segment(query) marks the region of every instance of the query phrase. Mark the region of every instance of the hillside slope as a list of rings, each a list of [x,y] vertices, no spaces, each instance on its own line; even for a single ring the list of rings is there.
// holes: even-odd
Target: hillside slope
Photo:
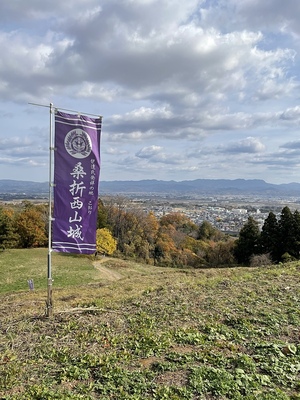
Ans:
[[[190,269],[185,270],[162,268],[111,258],[104,261],[81,259],[86,266],[80,282],[68,279],[75,258],[58,256],[54,260],[61,273],[60,284],[54,282],[54,318],[46,319],[43,312],[46,288],[8,292],[0,294],[0,397],[4,399],[147,399],[299,399],[300,381],[300,356],[299,333],[300,318],[299,267],[297,263],[258,269],[241,268],[196,270]],[[37,252],[29,250],[18,269],[20,275],[35,258],[40,256]]]

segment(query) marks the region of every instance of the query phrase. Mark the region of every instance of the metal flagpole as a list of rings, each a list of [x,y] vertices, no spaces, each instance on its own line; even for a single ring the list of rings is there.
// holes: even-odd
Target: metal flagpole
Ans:
[[[77,110],[67,109],[68,108],[55,107],[54,109],[52,102],[50,105],[50,107],[51,109],[51,104],[52,104],[53,110],[58,110],[69,111],[78,114],[87,115],[97,117],[101,119],[104,117],[98,114],[91,113],[81,112]],[[49,107],[48,105],[39,104],[35,103],[27,103],[29,104],[42,107]]]
[[[53,185],[52,180],[52,155],[54,150],[53,139],[53,116],[54,110],[53,103],[50,103],[50,120],[49,155],[49,217],[48,240],[48,260],[47,281],[48,285],[47,286],[47,293],[46,312],[46,316],[50,318],[53,314],[52,288],[52,260],[51,256],[52,250],[52,219],[53,221],[52,214],[52,189]]]

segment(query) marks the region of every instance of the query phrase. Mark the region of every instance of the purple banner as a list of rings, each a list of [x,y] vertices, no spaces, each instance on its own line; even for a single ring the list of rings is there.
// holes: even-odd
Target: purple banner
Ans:
[[[100,152],[101,118],[97,119],[81,116],[68,114],[56,111],[55,116],[55,141],[54,164],[54,201],[52,249],[59,252],[93,254],[96,250],[97,207],[98,203],[98,187],[100,168]]]

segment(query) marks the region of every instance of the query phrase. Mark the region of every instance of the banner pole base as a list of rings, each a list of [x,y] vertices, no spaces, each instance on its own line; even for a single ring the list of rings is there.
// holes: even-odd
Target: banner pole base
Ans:
[[[52,292],[52,278],[48,279],[48,291],[47,295],[46,310],[46,315],[49,319],[50,318],[53,316],[53,309]]]

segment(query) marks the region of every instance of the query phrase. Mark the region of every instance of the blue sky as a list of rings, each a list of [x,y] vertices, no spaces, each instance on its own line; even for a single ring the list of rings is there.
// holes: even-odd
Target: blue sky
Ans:
[[[201,178],[212,179],[262,179],[271,183],[300,182],[300,90],[300,2],[293,0],[184,0],[70,0],[66,1],[6,0],[0,3],[0,167],[0,179],[48,181],[49,137],[49,110],[45,107],[36,107],[27,103],[48,105],[52,102],[54,106],[103,116],[101,147],[101,180],[127,180],[156,179],[181,181]]]

